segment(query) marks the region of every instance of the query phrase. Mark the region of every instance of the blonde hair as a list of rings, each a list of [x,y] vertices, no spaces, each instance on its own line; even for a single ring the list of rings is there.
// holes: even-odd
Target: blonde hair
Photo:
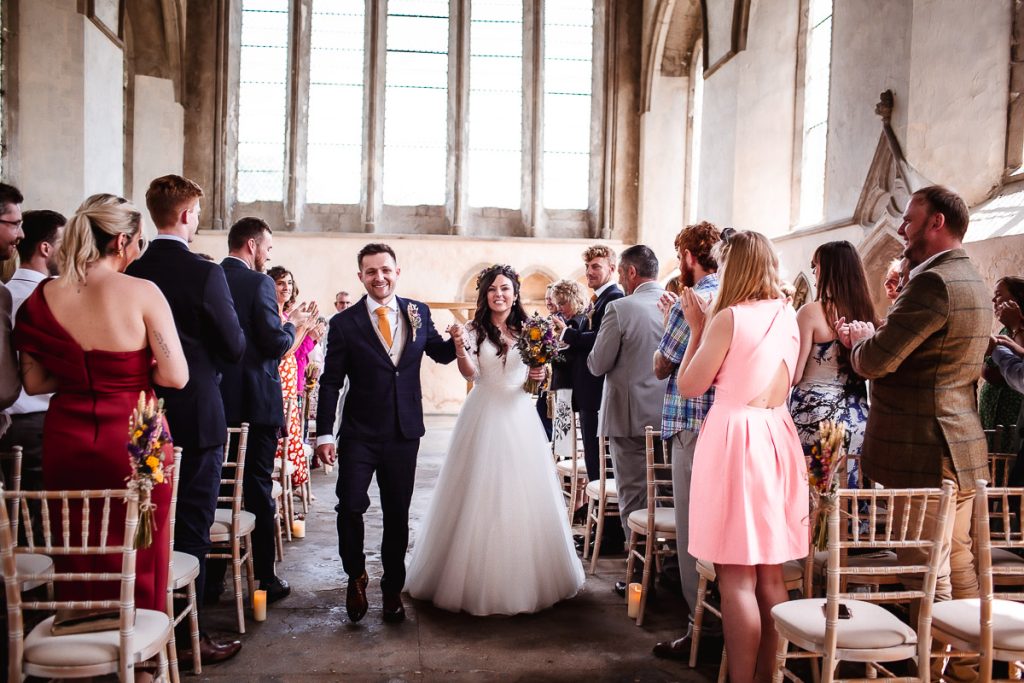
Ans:
[[[606,245],[592,245],[585,250],[582,255],[583,261],[586,263],[598,258],[607,258],[612,269],[615,269],[617,262],[616,252]]]
[[[572,310],[574,316],[580,314],[583,310],[585,306],[581,288],[578,282],[566,279],[562,279],[557,281],[550,286],[553,301],[560,305],[565,304],[569,305]]]
[[[778,259],[768,238],[759,233],[751,231],[738,231],[732,233],[725,242],[721,243],[717,257],[720,267],[719,271],[720,287],[712,308],[712,315],[716,315],[720,312],[738,303],[750,300],[758,300],[779,299],[784,297],[780,284],[778,273]]]
[[[97,194],[91,196],[82,203],[68,223],[57,255],[57,259],[66,284],[85,284],[87,268],[108,254],[110,245],[116,242],[117,237],[122,234],[132,237],[140,230],[141,215],[135,206],[122,197],[110,194]]]

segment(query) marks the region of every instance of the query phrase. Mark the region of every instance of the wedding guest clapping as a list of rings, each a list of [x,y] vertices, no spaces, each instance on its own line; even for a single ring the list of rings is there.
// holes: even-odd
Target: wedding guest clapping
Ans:
[[[811,268],[816,278],[816,299],[800,308],[797,318],[800,329],[800,353],[794,374],[796,381],[788,404],[806,456],[818,442],[820,421],[829,420],[845,425],[847,454],[860,458],[868,412],[866,381],[854,372],[850,364],[848,349],[838,342],[833,322],[841,317],[850,320],[876,321],[863,265],[855,247],[848,241],[827,242],[817,248],[812,257]],[[851,460],[847,485],[857,487],[856,460]]]
[[[1009,385],[993,359],[987,356],[983,373],[983,381],[979,397],[979,412],[983,429],[994,429],[1000,426],[1014,425],[1022,406],[1022,394]],[[1021,307],[1024,303],[1024,277],[1007,276],[999,279],[996,283],[992,300],[994,314],[1001,323],[1000,334],[1020,344],[1024,343],[1024,325],[1021,318]],[[1008,442],[993,444],[1000,452],[1016,450],[1020,435],[1010,433]]]
[[[298,327],[303,327],[310,316],[309,308],[302,306],[294,308],[283,322],[279,309],[274,282],[263,272],[273,247],[272,231],[266,222],[257,217],[245,217],[236,222],[228,232],[229,255],[222,262],[239,321],[246,338],[246,348],[241,363],[219,365],[222,372],[221,390],[228,426],[238,427],[243,421],[249,424],[243,488],[246,509],[256,517],[252,549],[254,573],[262,590],[266,590],[268,603],[280,600],[291,593],[288,583],[276,575],[274,560],[275,505],[272,494],[273,468],[279,430],[284,424],[283,397],[278,364],[295,342]]]
[[[770,614],[772,607],[788,599],[781,568],[783,562],[805,557],[808,551],[808,484],[801,444],[785,404],[800,346],[796,315],[779,290],[778,263],[770,240],[753,231],[735,232],[723,231],[719,293],[705,316],[705,300],[692,290],[685,291],[681,305],[692,335],[678,373],[678,390],[683,397],[700,397],[714,384],[716,395],[697,440],[690,493],[689,554],[715,564],[721,596],[722,620],[731,681],[769,681],[774,665],[777,637]]]
[[[680,396],[675,376],[692,339],[691,330],[683,314],[682,301],[674,294],[667,292],[658,304],[665,318],[664,332],[653,360],[653,372],[658,379],[668,379],[662,407],[661,437],[671,442],[673,492],[679,559],[680,586],[688,608],[688,623],[686,631],[680,638],[657,643],[652,650],[656,656],[680,660],[689,658],[699,579],[696,569],[696,558],[689,554],[689,505],[693,465],[696,445],[701,426],[714,398],[712,389],[697,397],[687,398]],[[720,239],[720,230],[710,222],[703,221],[685,228],[676,237],[675,244],[680,270],[680,283],[684,288],[690,288],[706,301],[710,301],[719,289],[718,264],[713,252]]]
[[[557,281],[550,286],[551,298],[555,308],[554,314],[562,320],[568,328],[579,330],[585,325],[586,319],[584,315],[585,306],[581,286],[574,280],[562,279]],[[570,359],[564,358],[552,363],[552,377],[550,385],[552,390],[572,389],[572,368]],[[577,410],[576,401],[574,397],[572,405],[573,410]]]
[[[297,326],[294,341],[279,363],[279,369],[286,422],[278,447],[276,457],[285,457],[292,466],[292,486],[299,487],[309,480],[309,467],[303,447],[302,416],[298,398],[305,388],[305,370],[309,354],[316,342],[308,333],[316,323],[317,312],[315,303],[307,306],[309,314],[304,323]],[[283,322],[287,319],[288,312],[295,308],[298,292],[292,273],[282,266],[274,266],[268,270],[267,275],[274,280],[279,314]]]
[[[153,384],[182,390],[190,376],[168,302],[155,284],[123,274],[127,266],[139,256],[142,247],[141,214],[126,199],[110,194],[89,196],[68,223],[58,254],[61,275],[38,286],[19,310],[14,337],[26,392],[31,395],[54,392],[45,421],[43,444],[43,486],[48,490],[121,489],[132,470],[126,450],[126,426],[142,392],[153,398]],[[136,552],[135,604],[141,608],[165,611],[167,596],[170,485],[158,485],[152,491],[154,530],[151,546]],[[113,573],[122,569],[119,555],[55,558],[57,573]],[[59,582],[56,588],[61,599],[90,600],[117,600],[119,588],[111,582]],[[89,520],[90,535],[101,536],[101,517],[109,545],[122,545],[125,506],[113,505],[108,518],[95,513]],[[83,511],[72,509],[71,529],[80,527]],[[170,443],[164,453],[166,463],[174,460]]]

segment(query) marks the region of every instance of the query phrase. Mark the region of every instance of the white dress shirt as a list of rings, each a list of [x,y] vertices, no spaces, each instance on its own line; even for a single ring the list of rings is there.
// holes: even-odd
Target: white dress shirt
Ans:
[[[31,295],[41,282],[47,279],[47,275],[35,270],[26,268],[17,268],[7,285],[12,297],[12,318],[16,316],[17,312],[26,299]],[[9,415],[42,412],[48,411],[51,394],[45,394],[30,396],[23,389],[17,401],[6,410]]]
[[[159,240],[168,240],[177,241],[184,245],[188,248],[189,246],[188,241],[178,235],[168,234],[157,234],[151,241],[151,242]]]

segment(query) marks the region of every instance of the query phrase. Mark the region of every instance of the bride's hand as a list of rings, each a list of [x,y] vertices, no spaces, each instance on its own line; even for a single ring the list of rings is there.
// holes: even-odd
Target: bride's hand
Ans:
[[[449,327],[447,331],[451,336],[452,339],[455,343],[457,347],[463,344],[464,334],[463,326],[458,323],[454,323]]]
[[[543,381],[546,377],[546,369],[543,365],[538,367],[531,367],[529,373],[529,379],[534,380]]]

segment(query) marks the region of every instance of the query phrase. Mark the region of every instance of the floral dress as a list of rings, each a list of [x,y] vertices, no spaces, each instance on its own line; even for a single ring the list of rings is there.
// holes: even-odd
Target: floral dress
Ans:
[[[308,464],[303,447],[302,420],[301,409],[297,401],[299,382],[297,371],[297,362],[294,354],[288,354],[280,363],[279,367],[285,410],[289,417],[285,435],[279,440],[276,457],[281,457],[282,449],[286,449],[287,459],[293,465],[292,481],[293,486],[300,486],[308,481],[309,475]],[[288,413],[288,405],[294,405],[293,409]]]
[[[863,444],[868,412],[867,392],[865,382],[857,377],[853,377],[839,368],[838,341],[832,341],[812,344],[811,352],[805,367],[804,375],[792,390],[789,406],[805,455],[809,455],[812,447],[817,443],[819,422],[826,419],[843,424],[846,430],[846,448],[849,455],[860,456]],[[859,462],[853,460],[848,462],[848,486],[857,487]]]

